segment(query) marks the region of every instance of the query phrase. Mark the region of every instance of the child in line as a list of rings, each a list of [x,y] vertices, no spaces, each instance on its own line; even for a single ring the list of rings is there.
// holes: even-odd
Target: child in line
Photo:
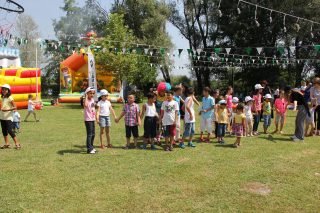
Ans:
[[[114,111],[110,101],[108,99],[109,94],[108,91],[103,89],[103,90],[100,91],[100,99],[101,99],[97,104],[97,109],[96,120],[100,127],[100,139],[101,149],[104,149],[105,146],[103,144],[103,139],[104,131],[106,134],[107,143],[106,147],[108,148],[112,148],[112,146],[110,138],[110,131],[111,123],[110,114],[111,112],[113,116],[115,120],[116,119],[116,115]]]
[[[95,131],[95,125],[96,117],[95,102],[94,97],[95,93],[95,89],[91,87],[88,87],[85,92],[85,96],[83,101],[84,111],[84,119],[86,128],[87,138],[86,136],[86,141],[87,153],[90,154],[96,154],[97,151],[94,148],[93,143],[94,145]]]
[[[13,131],[16,133],[20,133],[20,128],[21,118],[20,113],[16,110],[14,110],[13,113],[12,118],[13,116]]]
[[[139,105],[135,103],[135,97],[133,94],[129,94],[127,99],[128,103],[124,105],[123,110],[121,114],[117,120],[116,118],[116,123],[117,123],[124,117],[125,121],[126,139],[126,144],[124,148],[125,149],[129,149],[130,147],[130,142],[131,134],[134,138],[134,148],[136,148],[139,135],[139,131],[137,127],[141,125],[140,112]]]
[[[233,97],[232,94],[233,96],[233,89],[230,85],[227,89],[226,96],[225,94],[226,105],[228,110],[228,114],[231,115],[232,115],[232,109],[233,105],[232,101]],[[232,121],[231,117],[229,117],[229,120],[227,128],[229,133],[231,133],[232,129],[231,123]]]
[[[180,106],[181,108],[180,104],[184,104],[184,101],[181,97],[182,93],[182,87],[180,86],[176,86],[174,89],[174,99],[178,104],[179,108],[177,121],[176,126],[176,131],[175,140],[174,138],[175,142],[175,143],[179,143],[181,139],[180,137],[181,135],[180,136],[181,126],[181,119]]]
[[[35,121],[38,122],[41,120],[37,119],[37,116],[35,110],[35,106],[40,103],[36,101],[31,100],[33,99],[33,95],[29,94],[28,97],[28,112],[24,120],[24,122],[27,122],[30,115],[33,114]]]
[[[219,98],[219,90],[214,90],[212,93],[212,97],[214,101],[214,105],[215,103],[212,115],[212,121],[214,129],[215,138],[217,138],[217,124],[215,116],[216,104]]]
[[[144,143],[142,147],[144,149],[148,148],[147,147],[148,142],[152,143],[151,144],[151,149],[153,150],[157,149],[156,148],[154,144],[154,138],[156,137],[157,131],[157,124],[158,114],[156,110],[155,103],[155,94],[152,92],[151,92],[147,94],[148,102],[142,106],[141,118],[142,120],[145,115],[144,122]]]
[[[280,134],[283,134],[283,128],[285,123],[287,107],[288,105],[287,99],[286,101],[285,96],[284,90],[279,90],[279,98],[276,99],[274,104],[276,111],[276,117],[275,121],[276,129],[273,133],[278,133],[279,129],[279,123],[280,125]]]
[[[166,95],[166,91],[162,90],[158,91],[155,91],[156,96],[156,100],[155,104],[156,110],[159,116],[161,113],[161,109],[163,102],[167,99]],[[161,145],[161,140],[163,131],[161,119],[160,121],[158,118],[157,123],[157,134],[156,138],[158,145]]]
[[[212,131],[212,118],[214,107],[215,105],[214,100],[210,95],[211,90],[209,87],[205,87],[203,90],[203,95],[204,97],[202,99],[202,107],[200,108],[201,122],[201,130],[200,141],[203,142],[210,142],[210,139]],[[204,139],[203,135],[206,130],[207,132],[207,137],[208,138]]]
[[[6,84],[1,87],[1,97],[2,101],[0,115],[2,132],[4,137],[5,145],[2,146],[1,149],[5,149],[10,148],[9,139],[8,141],[8,136],[9,134],[14,141],[16,148],[17,149],[21,149],[21,146],[17,139],[17,138],[12,128],[12,111],[16,110],[16,106],[14,102],[13,98],[11,95],[11,89],[10,85]]]
[[[220,100],[217,107],[216,114],[216,120],[218,123],[218,130],[217,134],[218,138],[218,143],[223,144],[225,143],[224,140],[226,129],[227,126],[229,122],[229,113],[226,104],[227,104],[225,100]]]
[[[185,148],[184,142],[188,137],[188,146],[191,147],[197,147],[193,144],[192,140],[195,132],[195,117],[194,102],[195,104],[194,97],[194,90],[193,88],[189,88],[188,91],[188,96],[185,100],[185,118],[184,116],[185,124],[185,128],[183,136],[182,141],[179,146],[183,149]]]
[[[244,135],[248,137],[253,136],[253,115],[251,110],[252,110],[253,99],[249,96],[245,97],[245,102],[244,111],[246,118],[246,123],[245,130],[246,130]]]
[[[162,103],[161,112],[161,118],[164,131],[164,134],[166,145],[165,151],[173,151],[174,138],[176,133],[176,123],[177,123],[179,107],[177,102],[173,100],[173,95],[174,95],[173,91],[168,91],[166,92],[167,100]]]
[[[308,102],[308,103],[309,110],[310,114],[311,115],[306,117],[306,121],[305,126],[306,124],[305,133],[305,137],[312,137],[314,135],[315,123],[314,117],[315,113],[315,108],[311,102]],[[310,128],[310,132],[309,130]]]
[[[239,104],[236,109],[236,113],[234,117],[233,124],[233,131],[236,136],[236,141],[234,144],[234,145],[237,149],[240,145],[241,141],[241,136],[242,138],[245,132],[246,118],[246,117],[243,112],[244,108],[245,107],[241,104]]]
[[[267,131],[271,124],[271,112],[272,114],[271,102],[272,96],[270,94],[266,94],[264,98],[265,98],[264,102],[263,103],[263,111],[264,127],[264,134],[267,134]]]
[[[237,110],[236,110],[239,103],[239,98],[235,97],[233,97],[232,100],[232,110],[230,122],[231,127],[233,127],[233,123],[234,117],[236,113]],[[233,128],[231,128],[231,130],[230,134],[232,135],[236,134],[233,132]]]
[[[258,130],[260,119],[261,112],[262,108],[262,102],[261,104],[262,96],[262,89],[265,88],[260,85],[262,84],[256,84],[255,86],[255,90],[253,96],[253,102],[252,109],[254,122],[253,125],[253,134],[255,135],[259,135]]]

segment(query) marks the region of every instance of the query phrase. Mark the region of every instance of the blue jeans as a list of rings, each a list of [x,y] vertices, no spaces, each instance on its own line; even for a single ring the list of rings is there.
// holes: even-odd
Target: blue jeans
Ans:
[[[254,115],[253,116],[254,121],[253,126],[253,132],[259,131],[258,130],[258,128],[260,120],[260,113],[261,112],[257,113]]]
[[[264,123],[264,127],[269,127],[271,124],[271,115],[263,115]]]
[[[92,151],[94,149],[93,145],[95,136],[95,122],[93,121],[85,121],[86,130],[87,134],[86,142],[87,150],[88,153]]]
[[[225,136],[226,128],[226,124],[222,123],[218,123],[217,132],[217,136],[220,137],[224,137]]]
[[[183,136],[186,137],[193,137],[193,136],[195,132],[195,123],[186,123],[185,126],[185,128]]]

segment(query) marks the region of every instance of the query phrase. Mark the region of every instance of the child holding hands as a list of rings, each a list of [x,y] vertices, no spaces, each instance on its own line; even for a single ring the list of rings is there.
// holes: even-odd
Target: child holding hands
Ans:
[[[128,103],[124,105],[123,110],[121,114],[117,120],[116,118],[116,123],[117,123],[124,117],[125,121],[126,137],[126,144],[124,148],[125,149],[129,149],[130,147],[130,142],[131,134],[134,138],[134,148],[136,148],[139,135],[138,126],[142,125],[141,124],[140,114],[140,110],[138,104],[135,103],[135,97],[133,94],[129,94],[127,99]]]
[[[110,141],[110,131],[111,123],[110,114],[111,112],[115,120],[116,119],[117,119],[114,111],[110,101],[108,99],[108,95],[109,95],[108,91],[103,89],[103,90],[100,91],[100,99],[101,99],[97,104],[97,109],[96,120],[100,127],[100,139],[101,149],[104,149],[103,140],[104,131],[106,134],[107,143],[106,147],[108,148],[112,148],[112,145]]]
[[[240,145],[241,139],[242,138],[245,132],[246,121],[246,117],[244,113],[243,114],[244,108],[245,107],[241,104],[239,104],[236,109],[236,114],[234,115],[233,124],[233,131],[236,136],[236,141],[234,144],[234,145],[237,149]]]

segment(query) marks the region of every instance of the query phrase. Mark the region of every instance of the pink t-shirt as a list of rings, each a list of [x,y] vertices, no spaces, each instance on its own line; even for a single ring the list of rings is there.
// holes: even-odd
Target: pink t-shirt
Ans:
[[[232,95],[226,95],[227,108],[230,109],[232,109],[233,106],[232,99],[233,98]]]
[[[261,111],[262,107],[262,105],[261,101],[262,97],[261,94],[257,94],[259,95],[254,95],[253,97],[254,103],[252,109],[253,112],[260,111]]]
[[[279,98],[278,97],[275,101],[274,105],[276,109],[280,111],[281,115],[282,114],[286,113],[287,107],[287,101],[283,98],[284,99]]]
[[[93,98],[91,100],[87,100],[87,107],[84,107],[84,120],[87,121],[95,121],[95,114],[96,116],[95,107],[95,102]]]

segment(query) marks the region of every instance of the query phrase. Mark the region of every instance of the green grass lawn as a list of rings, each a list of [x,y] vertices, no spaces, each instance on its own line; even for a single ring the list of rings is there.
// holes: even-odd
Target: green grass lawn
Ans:
[[[57,107],[47,107],[40,112],[41,122],[22,123],[22,131],[18,136],[23,146],[22,150],[0,150],[0,212],[191,212],[320,212],[320,137],[307,138],[304,143],[294,143],[287,139],[293,131],[294,113],[290,111],[285,131],[289,135],[263,135],[253,138],[243,138],[241,149],[235,149],[228,146],[218,146],[216,142],[209,144],[197,144],[197,148],[176,149],[172,152],[144,150],[124,150],[119,147],[125,145],[124,123],[117,124],[113,122],[111,131],[112,143],[120,148],[100,150],[97,155],[87,155],[85,147],[85,130],[81,108],[75,105],[65,105]],[[227,145],[234,143],[234,138],[226,138]],[[117,115],[122,107],[116,104]],[[23,117],[27,111],[21,111]],[[100,144],[97,137],[95,144]],[[140,128],[140,135],[144,132]]]

